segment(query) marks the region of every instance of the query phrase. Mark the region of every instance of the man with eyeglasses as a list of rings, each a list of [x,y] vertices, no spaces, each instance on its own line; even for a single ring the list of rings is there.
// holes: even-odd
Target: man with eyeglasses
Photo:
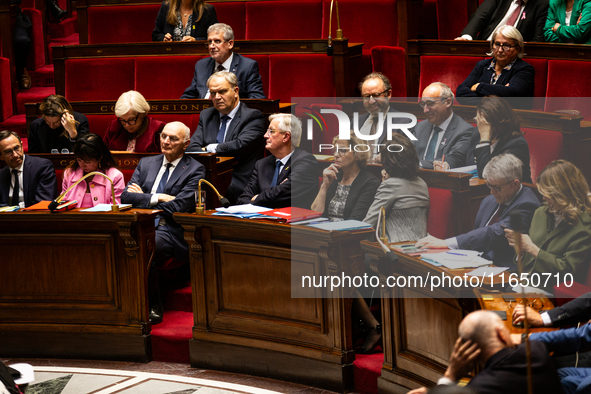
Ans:
[[[240,93],[240,98],[255,98],[262,99],[266,98],[263,92],[263,87],[258,64],[255,60],[250,59],[233,52],[234,42],[234,34],[232,29],[229,25],[221,23],[217,23],[210,26],[207,31],[208,36],[206,45],[208,46],[210,57],[198,61],[195,66],[195,71],[193,80],[191,84],[185,91],[180,99],[187,99],[210,98],[210,93],[207,84],[208,78],[214,73],[220,71],[228,71],[233,73],[237,76]]]
[[[525,41],[534,41],[541,42],[545,41],[544,36],[544,27],[547,17],[549,2],[548,0],[484,0],[461,33],[461,36],[455,40],[486,40],[491,41],[492,34],[497,28],[505,25],[514,27],[520,31]]]
[[[371,161],[378,163],[380,155],[379,144],[384,144],[387,137],[387,116],[389,112],[397,112],[390,104],[389,99],[391,98],[392,88],[390,81],[385,75],[379,72],[374,72],[365,76],[360,83],[359,86],[363,100],[363,105],[367,112],[359,117],[359,132],[364,135],[374,135],[381,131],[381,135],[378,140],[371,140],[370,143],[373,147],[372,157]],[[394,123],[404,124],[409,122],[407,118],[394,119]],[[383,116],[381,125],[379,124],[380,118],[380,114]],[[402,133],[399,129],[393,131]]]
[[[504,231],[510,224],[510,213],[516,211],[520,213],[523,220],[524,228],[529,228],[534,212],[540,205],[539,200],[531,190],[521,184],[522,172],[522,163],[516,156],[506,153],[492,158],[485,168],[483,174],[487,185],[491,191],[491,195],[482,200],[475,222],[474,230],[467,233],[443,240],[429,235],[416,243],[416,247],[463,249],[480,251],[485,259],[492,260],[495,265],[515,267],[513,257],[515,253],[505,237]]]
[[[458,116],[453,113],[453,105],[454,95],[448,85],[439,82],[435,82],[425,88],[420,102],[427,119],[417,124],[413,130],[417,140],[413,142],[420,160],[421,168],[443,170],[459,167],[465,165],[469,143],[475,128]],[[444,162],[441,161],[444,156]]]
[[[220,71],[212,75],[207,82],[211,95],[213,106],[201,112],[197,129],[191,138],[191,143],[188,149],[189,152],[211,152],[219,155],[234,157],[237,161],[232,173],[232,180],[224,196],[232,203],[235,203],[237,199],[242,193],[250,178],[257,160],[263,157],[264,114],[256,109],[252,109],[240,102],[238,81],[235,74],[225,71]]]
[[[21,208],[28,207],[42,201],[52,200],[57,194],[57,183],[53,164],[49,160],[24,154],[21,140],[17,133],[5,130],[0,132],[0,159],[8,164],[0,172],[0,206],[17,206]]]
[[[274,208],[288,207],[292,206],[309,209],[318,192],[318,163],[314,156],[298,147],[300,142],[302,130],[301,121],[296,117],[290,114],[274,114],[269,117],[270,124],[264,136],[266,141],[265,147],[272,155],[257,161],[255,168],[248,184],[238,200],[238,204],[251,204]]]

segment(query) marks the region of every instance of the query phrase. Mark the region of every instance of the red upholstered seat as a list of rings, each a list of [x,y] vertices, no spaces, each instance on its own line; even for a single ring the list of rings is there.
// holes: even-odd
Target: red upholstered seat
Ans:
[[[146,100],[155,99],[179,99],[187,87],[189,87],[193,79],[195,63],[204,56],[183,56],[165,57],[151,56],[149,57],[137,57],[135,60],[135,90],[140,91]]]
[[[553,112],[557,110],[572,109],[579,111],[583,117],[591,116],[591,106],[588,105],[588,99],[580,99],[580,97],[589,97],[589,87],[591,87],[591,62],[582,61],[560,60],[550,60],[548,63],[548,73],[545,112]],[[576,78],[570,78],[567,76],[576,76]]]
[[[117,100],[122,93],[134,89],[134,58],[103,58],[101,59],[72,59],[66,60],[65,64],[66,86],[65,90],[66,98],[71,101]]]
[[[446,84],[455,92],[457,88],[468,76],[472,71],[477,62],[485,57],[457,56],[421,56],[419,95],[421,95],[424,89],[430,84],[434,82],[441,82]]]
[[[246,39],[317,39],[321,37],[323,16],[322,11],[322,2],[319,0],[305,1],[271,1],[249,2],[245,2],[246,12]]]
[[[139,5],[135,4],[131,5],[121,5],[102,7],[87,7],[88,19],[88,44],[116,43],[125,42],[131,43],[136,42],[152,42],[151,35],[154,25],[161,3],[153,4]],[[115,30],[113,26],[117,27]]]
[[[454,236],[454,232],[453,209],[453,197],[450,190],[441,189],[429,187],[430,207],[428,217],[427,231],[431,235],[438,238],[445,239]]]
[[[526,132],[524,136],[528,143],[530,154],[530,163],[532,180],[535,181],[540,172],[552,161],[563,157],[563,134],[558,131],[544,130],[540,129],[522,128],[522,132]]]
[[[5,58],[0,58],[0,122],[4,121],[13,115],[12,95],[10,77],[10,63],[9,59]]]
[[[467,0],[448,0],[444,1],[437,1],[437,21],[438,39],[453,39],[460,36],[463,29],[467,24],[469,18]]]
[[[234,33],[235,39],[240,40],[246,38],[246,19],[245,2],[239,2],[223,2],[209,3],[214,6],[216,11],[218,21],[230,25]]]
[[[392,87],[392,97],[407,97],[406,85],[405,52],[403,48],[399,47],[380,46],[376,46],[371,49],[372,68],[374,72],[380,72],[387,76],[391,83]]]
[[[398,35],[399,28],[398,23],[397,1],[388,0],[365,0],[361,2],[357,0],[340,0],[338,3],[341,26],[345,37],[348,38],[350,43],[364,43],[364,53],[369,54],[372,47],[378,45],[399,46]],[[324,0],[323,5],[324,13],[322,35],[325,39],[328,37],[329,27],[330,0]],[[337,26],[335,14],[332,21],[332,35],[334,38]]]
[[[534,84],[535,84],[534,97],[534,101],[533,110],[542,110],[544,107],[547,85],[548,63],[548,59],[533,59],[525,58],[525,61],[534,67],[535,71]]]
[[[97,134],[101,136],[104,136],[108,128],[111,121],[115,119],[114,113],[109,113],[102,115],[86,115],[89,123],[89,128],[91,133]]]
[[[292,97],[335,97],[335,87],[333,75],[333,58],[322,54],[278,54],[276,55],[269,55],[269,93],[268,98],[273,99],[279,99],[283,102],[292,102]]]
[[[27,59],[27,69],[33,71],[45,65],[45,54],[43,34],[43,24],[41,11],[30,8],[24,8],[23,13],[30,18],[32,23],[31,34],[32,47]]]
[[[259,71],[261,78],[263,86],[263,91],[266,97],[269,98],[269,55],[244,55],[247,57],[256,61],[257,61],[259,67]]]

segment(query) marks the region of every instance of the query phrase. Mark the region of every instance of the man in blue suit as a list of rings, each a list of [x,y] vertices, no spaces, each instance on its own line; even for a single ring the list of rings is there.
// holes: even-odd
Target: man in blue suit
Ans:
[[[57,195],[57,183],[53,164],[49,160],[23,154],[22,143],[18,134],[8,131],[0,131],[0,158],[8,164],[0,172],[0,206],[13,206],[28,207],[42,201],[52,200]]]
[[[453,107],[454,95],[449,86],[440,82],[435,82],[424,88],[420,104],[427,119],[417,124],[414,129],[414,134],[417,140],[413,141],[419,157],[421,168],[443,170],[464,166],[466,161],[466,157],[472,133],[476,131],[474,127],[458,116],[453,113]],[[445,162],[440,162],[444,156]]]
[[[242,56],[232,51],[234,44],[234,34],[232,28],[228,25],[221,23],[217,23],[208,27],[208,45],[210,57],[200,60],[196,63],[194,77],[192,83],[185,91],[180,99],[187,99],[210,98],[210,93],[207,84],[208,78],[214,73],[220,71],[228,71],[233,73],[237,76],[240,93],[240,98],[255,98],[264,99],[262,81],[259,72],[258,62]]]
[[[184,232],[182,226],[176,223],[173,217],[174,212],[195,212],[195,192],[198,188],[199,180],[205,178],[205,171],[204,166],[184,153],[190,142],[190,129],[180,122],[172,122],[165,126],[160,136],[160,140],[162,155],[151,156],[142,158],[136,168],[130,181],[121,196],[122,203],[130,203],[137,208],[149,208],[158,209],[163,211],[156,220],[154,265],[161,268],[166,261],[173,257],[180,263],[188,262],[189,256],[188,245],[184,238]],[[157,269],[151,269],[149,277],[150,311],[150,318],[153,324],[157,324],[162,321],[162,305],[159,294],[157,273]]]
[[[445,240],[438,239],[432,236],[428,236],[418,241],[416,245],[422,247],[475,250],[483,252],[482,257],[493,261],[495,265],[514,267],[514,250],[508,243],[505,237],[503,227],[510,227],[510,212],[515,211],[520,212],[525,227],[529,228],[534,212],[540,205],[539,201],[533,192],[521,184],[522,170],[522,162],[515,156],[511,154],[502,154],[493,158],[484,169],[484,177],[491,192],[481,203],[475,222],[474,230]]]
[[[214,73],[207,82],[212,95],[213,107],[208,108],[201,112],[198,127],[191,139],[191,143],[188,149],[189,152],[202,151],[217,153],[218,155],[234,157],[237,161],[232,173],[232,180],[225,195],[233,205],[237,199],[241,195],[249,180],[257,160],[263,157],[263,136],[265,132],[264,114],[258,110],[249,108],[239,100],[239,89],[235,73],[224,71]]]

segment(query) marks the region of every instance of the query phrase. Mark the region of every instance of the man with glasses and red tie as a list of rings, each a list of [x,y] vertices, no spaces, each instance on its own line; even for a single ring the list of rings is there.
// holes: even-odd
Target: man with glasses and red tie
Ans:
[[[7,164],[0,172],[0,206],[18,206],[22,208],[30,206],[42,201],[52,200],[57,194],[57,183],[53,164],[49,160],[24,154],[22,143],[17,133],[6,131],[0,131],[0,159]]]
[[[191,84],[185,91],[180,99],[187,99],[210,98],[210,93],[207,84],[208,79],[213,73],[221,71],[228,71],[233,73],[237,76],[240,96],[242,98],[265,99],[258,63],[254,60],[250,59],[233,52],[234,42],[234,34],[232,29],[229,25],[221,23],[217,23],[208,27],[207,34],[207,45],[210,53],[210,57],[199,60],[195,66],[195,71],[193,80]]]
[[[467,233],[443,240],[429,235],[416,243],[417,247],[461,249],[480,251],[485,259],[492,260],[495,265],[515,267],[513,260],[515,252],[506,239],[504,231],[510,224],[510,213],[516,211],[520,213],[523,220],[524,228],[529,228],[534,212],[540,205],[539,201],[533,192],[521,184],[522,172],[522,162],[515,156],[511,154],[502,154],[492,158],[486,166],[483,173],[487,185],[491,191],[491,195],[482,200],[475,222],[474,230]]]
[[[235,74],[225,71],[220,71],[212,75],[207,82],[213,105],[201,112],[197,129],[191,138],[191,143],[188,148],[188,152],[209,152],[224,156],[234,157],[238,163],[233,167],[232,180],[224,196],[233,204],[242,193],[248,182],[253,171],[256,161],[263,157],[264,114],[256,109],[248,108],[245,104],[240,102],[238,81]]]
[[[417,124],[414,129],[414,134],[417,140],[413,141],[419,157],[421,168],[443,170],[464,166],[470,140],[475,128],[458,116],[453,113],[453,105],[454,95],[448,85],[436,81],[424,89],[420,104],[427,119]]]

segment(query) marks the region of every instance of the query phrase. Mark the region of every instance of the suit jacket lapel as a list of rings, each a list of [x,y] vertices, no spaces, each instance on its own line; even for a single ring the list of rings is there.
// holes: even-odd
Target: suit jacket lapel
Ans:
[[[149,164],[149,168],[146,177],[146,187],[148,189],[143,191],[146,193],[150,193],[152,189],[157,176],[163,162],[164,155],[159,155],[161,156],[156,157],[154,161]]]
[[[291,166],[293,155],[292,153],[292,155],[288,160],[286,164],[282,169],[278,177],[277,185],[278,183],[278,185],[284,180],[287,178],[291,171]]]
[[[452,115],[452,118],[445,131],[441,142],[442,146],[440,151],[444,154],[449,151],[449,149],[451,146],[450,141],[452,140],[457,124],[455,117],[455,115]]]
[[[9,198],[9,192],[11,179],[10,174],[10,168],[7,166],[1,170],[0,173],[0,201],[4,201],[8,205],[10,205]]]
[[[170,175],[165,188],[165,192],[169,194],[172,188],[179,179],[181,176],[185,171],[188,166],[188,163],[186,162],[187,156],[183,156],[176,167],[175,167],[173,172]]]
[[[212,113],[212,118],[207,121],[206,134],[204,141],[203,147],[205,147],[211,143],[216,143],[217,134],[218,134],[220,126],[220,115],[219,111],[215,110]]]
[[[237,71],[239,67],[240,62],[240,58],[238,54],[234,53],[234,56],[229,71],[237,75]]]
[[[29,156],[25,161],[23,168],[23,183],[22,187],[23,191],[23,199],[25,203],[25,205],[29,205],[27,203],[27,199],[29,195],[29,191],[30,177],[33,170],[32,167],[32,162]]]
[[[234,139],[235,139],[234,132],[236,130],[237,126],[240,122],[241,115],[242,105],[241,103],[237,104],[240,106],[237,111],[233,119],[232,119],[228,129],[227,128],[226,134],[225,141],[230,141]]]

